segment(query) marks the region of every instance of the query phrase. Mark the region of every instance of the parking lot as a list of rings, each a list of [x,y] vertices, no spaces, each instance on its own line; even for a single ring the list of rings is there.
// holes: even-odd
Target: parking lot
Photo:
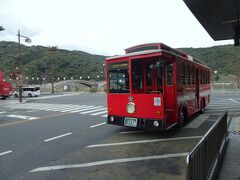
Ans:
[[[232,107],[229,110],[230,116],[237,116],[240,109],[240,105],[239,100],[232,95],[212,96],[212,102],[203,115],[198,115],[181,129],[176,127],[166,132],[156,132],[144,130],[113,126],[105,124],[106,116],[106,103],[104,94],[75,94],[71,95],[49,96],[25,99],[23,104],[19,104],[16,100],[10,99],[1,103],[0,126],[0,161],[1,169],[0,176],[4,179],[63,179],[105,179],[185,179],[186,156],[218,118],[221,113],[228,107]]]

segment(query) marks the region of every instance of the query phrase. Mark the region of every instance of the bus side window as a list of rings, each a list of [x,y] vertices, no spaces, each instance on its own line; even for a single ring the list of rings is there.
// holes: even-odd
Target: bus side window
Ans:
[[[188,71],[187,78],[187,84],[191,84],[191,79],[190,81],[191,77],[191,71],[189,63],[187,66],[187,73]]]
[[[180,67],[180,70],[181,74],[180,72],[181,76],[181,83],[184,84],[185,84],[185,66],[183,62]]]
[[[167,80],[167,85],[169,86],[173,85],[173,64],[171,63],[172,64],[167,64],[166,66]]]
[[[192,84],[195,84],[195,68],[196,67],[192,66],[191,71],[192,76],[190,77],[192,77],[191,82],[192,80]]]

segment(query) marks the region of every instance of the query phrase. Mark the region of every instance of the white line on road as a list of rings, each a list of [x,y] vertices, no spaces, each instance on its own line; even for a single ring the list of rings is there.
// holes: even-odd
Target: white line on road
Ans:
[[[0,153],[0,157],[1,156],[8,154],[13,152],[10,150],[8,151],[7,151]]]
[[[91,114],[89,115],[97,116],[95,115],[105,114],[109,111],[102,111],[100,112],[99,112]]]
[[[145,132],[143,133],[147,132],[151,132],[151,130],[142,130],[138,131],[124,131],[119,133],[122,134],[131,134],[138,133],[142,133]]]
[[[46,142],[57,139],[63,137],[73,134],[71,133],[68,133],[61,135],[48,139],[44,140]]]
[[[104,123],[100,123],[95,125],[90,126],[90,128],[98,127],[99,126],[107,124],[105,123],[107,122],[102,122]]]
[[[0,111],[0,114],[4,114],[5,112],[6,111],[2,111],[1,113]]]
[[[229,99],[229,100],[234,102],[240,104],[240,102],[237,101],[233,99]]]
[[[45,167],[40,167],[32,170],[29,172],[38,172],[42,171],[59,170],[76,168],[83,168],[95,166],[110,164],[121,163],[134,162],[148,160],[152,160],[168,158],[173,158],[184,157],[188,155],[188,152],[184,153],[168,154],[161,155],[149,156],[138,157],[130,158],[117,159],[98,161],[92,162],[80,164],[66,165],[51,166]]]
[[[86,114],[99,111],[103,111],[104,109],[104,111],[108,108],[99,108],[97,109],[92,110],[83,112],[79,113],[81,114]]]
[[[101,117],[108,117],[108,114],[104,114],[106,115],[102,115]]]
[[[34,120],[39,118],[37,117],[25,116],[21,115],[17,115],[11,114],[13,115],[7,115],[7,117],[16,118],[27,120]]]
[[[182,137],[174,138],[158,139],[149,140],[133,141],[123,142],[117,143],[101,144],[99,144],[87,146],[87,148],[101,147],[112,146],[124,145],[135,144],[145,143],[160,142],[168,141],[181,140],[194,139],[198,138],[202,138],[202,136],[192,136],[188,137]]]
[[[76,110],[72,111],[71,112],[75,113],[76,112],[80,112],[89,110],[94,109],[102,108],[104,106],[88,106],[87,108],[83,108],[79,110],[74,111]]]

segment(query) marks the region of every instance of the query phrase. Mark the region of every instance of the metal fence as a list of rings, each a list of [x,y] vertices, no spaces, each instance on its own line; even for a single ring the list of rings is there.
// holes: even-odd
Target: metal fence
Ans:
[[[220,162],[222,158],[228,141],[227,120],[227,112],[221,115],[221,116],[213,126],[205,135],[189,154],[187,157],[187,175],[186,179],[189,180],[210,180],[215,179],[217,175],[217,171],[219,168]]]

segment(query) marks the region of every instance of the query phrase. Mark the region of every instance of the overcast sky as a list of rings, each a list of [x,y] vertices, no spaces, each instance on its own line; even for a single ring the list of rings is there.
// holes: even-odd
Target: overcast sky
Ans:
[[[31,45],[56,46],[62,49],[77,50],[85,51],[96,54],[111,55],[122,54],[124,49],[134,45],[153,42],[162,42],[175,48],[182,47],[207,47],[215,45],[228,44],[232,44],[233,40],[227,41],[220,41],[214,42],[187,7],[182,0],[1,0],[0,5],[0,26],[3,26],[6,30],[0,32],[0,41],[17,41],[17,31],[19,28],[22,34],[32,39]]]

